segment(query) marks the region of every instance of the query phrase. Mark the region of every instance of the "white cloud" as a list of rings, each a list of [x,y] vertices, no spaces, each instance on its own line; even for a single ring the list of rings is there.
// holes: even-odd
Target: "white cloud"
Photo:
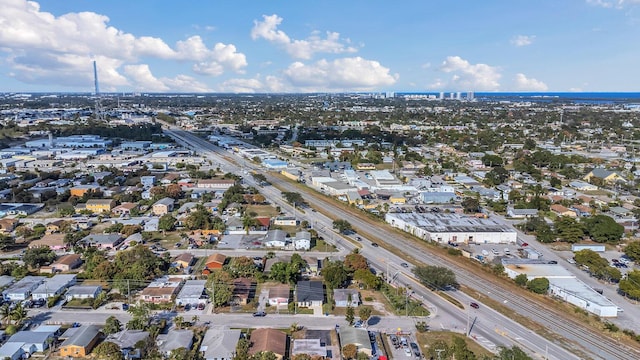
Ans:
[[[522,91],[548,91],[548,86],[543,82],[533,78],[527,78],[523,73],[517,73],[515,79],[515,90]]]
[[[157,78],[152,74],[148,64],[140,64],[138,65],[128,65],[124,66],[124,71],[131,80],[133,86],[137,91],[160,92],[174,91],[177,92],[210,92],[211,90],[204,84],[187,75],[179,75],[173,78]]]
[[[439,70],[445,73],[451,73],[452,75],[448,81],[439,79],[434,82],[430,87],[436,89],[486,91],[491,91],[498,90],[500,86],[499,80],[502,76],[497,67],[490,66],[486,64],[472,64],[458,56],[448,56],[442,63]]]
[[[607,8],[611,8],[622,9],[628,6],[640,5],[640,0],[586,0],[587,4],[600,7]]]
[[[284,19],[274,14],[272,15],[263,15],[263,21],[255,20],[251,35],[252,39],[256,40],[261,38],[284,48],[287,53],[294,58],[299,59],[311,59],[315,53],[331,53],[335,54],[346,53],[355,53],[357,49],[348,45],[350,41],[347,39],[341,39],[339,33],[335,32],[327,32],[325,38],[321,37],[319,32],[315,31],[306,39],[302,40],[291,39],[284,31],[277,29]]]
[[[389,69],[383,66],[378,61],[367,60],[360,57],[354,57],[352,58],[343,58],[330,61],[323,59],[308,65],[301,62],[296,62],[290,65],[284,72],[286,80],[291,83],[294,87],[309,91],[344,90],[364,91],[392,85],[396,82],[398,75],[393,75],[389,73]]]
[[[136,36],[109,25],[109,17],[91,12],[68,13],[58,16],[41,11],[38,2],[22,0],[3,0],[0,15],[0,61],[4,60],[10,67],[14,77],[21,80],[36,84],[62,83],[73,86],[84,86],[91,89],[91,63],[94,58],[98,61],[100,82],[106,88],[125,86],[129,81],[120,72],[127,65],[136,65],[142,60],[153,58],[164,60],[194,62],[193,69],[203,74],[216,76],[228,71],[241,72],[247,65],[246,56],[238,51],[234,45],[218,43],[211,47],[206,46],[199,36],[193,36],[183,41],[178,41],[173,48],[160,38],[147,36]],[[130,68],[128,73],[139,76],[144,74]],[[63,78],[64,82],[56,82],[57,78]],[[174,78],[174,84],[178,84],[178,78]]]
[[[511,39],[511,44],[517,47],[521,47],[531,45],[533,41],[535,38],[535,36],[523,35],[517,35]]]

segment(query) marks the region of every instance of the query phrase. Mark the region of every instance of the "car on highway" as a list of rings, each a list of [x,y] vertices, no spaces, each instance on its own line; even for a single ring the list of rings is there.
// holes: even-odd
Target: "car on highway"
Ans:
[[[357,241],[362,241],[362,238],[359,236],[357,236],[355,237]]]
[[[371,246],[375,247],[379,247],[380,246],[376,243],[371,243]]]
[[[476,302],[472,302],[471,301],[470,306],[475,309],[479,309],[479,304],[475,303]]]
[[[410,266],[408,264],[403,262],[403,263],[400,264],[402,267],[407,268]]]
[[[253,317],[262,317],[266,316],[266,312],[263,311],[253,312]]]

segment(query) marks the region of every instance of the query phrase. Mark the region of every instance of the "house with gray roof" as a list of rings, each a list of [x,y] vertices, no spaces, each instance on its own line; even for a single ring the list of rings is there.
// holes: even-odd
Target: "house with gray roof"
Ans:
[[[229,329],[225,327],[215,327],[207,329],[201,344],[200,350],[205,360],[231,360],[235,358],[236,348],[242,332],[238,329]]]
[[[68,302],[73,299],[93,299],[97,297],[102,291],[102,287],[98,285],[74,285],[69,288],[65,294],[65,298]]]
[[[49,340],[55,338],[55,332],[45,331],[41,332],[37,331],[19,331],[12,336],[7,340],[6,344],[13,343],[22,344],[21,346],[24,352],[31,354],[35,352],[42,352],[49,348]]]
[[[80,241],[88,246],[94,246],[100,249],[114,249],[124,240],[120,234],[89,234]]]
[[[65,334],[67,336],[66,340],[62,343],[59,349],[60,351],[60,355],[64,357],[85,357],[89,354],[100,338],[100,326],[96,325],[84,325],[79,327],[69,329]]]
[[[172,329],[166,334],[159,334],[157,337],[156,342],[159,351],[163,354],[168,357],[173,350],[180,348],[184,348],[190,350],[193,343],[193,331],[184,329],[185,330]]]
[[[190,304],[198,304],[202,303],[205,304],[207,300],[203,295],[205,290],[206,280],[186,280],[182,288],[178,294],[175,299],[175,304],[179,306]]]
[[[370,339],[367,330],[363,328],[347,327],[341,328],[339,333],[340,343],[342,347],[351,344],[355,345],[357,347],[357,351],[365,353],[368,357],[372,356],[372,347]]]
[[[50,297],[54,297],[61,294],[69,287],[76,283],[76,275],[72,274],[59,274],[49,278],[45,279],[45,281],[36,288],[32,293],[32,299],[46,299]]]
[[[141,359],[143,355],[140,348],[139,350],[134,346],[140,341],[147,340],[150,336],[149,332],[140,330],[124,330],[110,335],[104,340],[107,341],[112,342],[119,346],[126,360],[133,359]]]
[[[351,307],[356,308],[360,303],[360,298],[359,293],[357,289],[333,289],[333,298],[335,302],[335,307]]]
[[[321,307],[324,301],[324,290],[322,281],[313,280],[311,281],[298,281],[296,288],[296,301],[298,307],[310,307],[319,306]]]
[[[6,343],[0,347],[0,358],[3,359],[18,360],[24,358],[25,352],[22,348],[22,344],[18,343]]]
[[[26,276],[2,292],[3,297],[7,300],[12,301],[26,300],[31,294],[46,278],[41,276]]]

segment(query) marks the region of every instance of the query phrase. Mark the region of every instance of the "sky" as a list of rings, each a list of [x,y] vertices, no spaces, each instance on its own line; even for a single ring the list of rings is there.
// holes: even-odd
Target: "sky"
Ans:
[[[164,0],[0,0],[0,92],[94,92],[93,60],[97,63],[100,92],[188,92],[266,93],[343,92],[438,92],[442,91],[623,92],[640,91],[640,0],[451,0],[413,0],[393,1],[365,0],[299,1],[196,0],[186,1]]]

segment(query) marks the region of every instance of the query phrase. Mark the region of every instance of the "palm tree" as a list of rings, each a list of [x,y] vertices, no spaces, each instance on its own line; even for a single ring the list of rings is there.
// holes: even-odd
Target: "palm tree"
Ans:
[[[0,306],[0,321],[4,324],[6,324],[9,320],[10,322],[11,315],[11,311],[8,304],[2,304],[4,305]]]
[[[255,218],[251,217],[252,216],[245,215],[242,219],[243,226],[247,234],[249,234],[250,228],[254,227],[255,226],[257,222]]]
[[[23,321],[27,318],[27,311],[23,308],[21,303],[17,303],[19,304],[11,311],[10,318],[14,321],[16,325],[21,325]]]
[[[193,315],[195,316],[192,316],[191,321],[192,326],[193,326],[199,321],[199,317],[197,315]]]
[[[175,325],[178,329],[181,329],[183,325],[184,321],[184,318],[181,316],[176,316],[173,321]]]

